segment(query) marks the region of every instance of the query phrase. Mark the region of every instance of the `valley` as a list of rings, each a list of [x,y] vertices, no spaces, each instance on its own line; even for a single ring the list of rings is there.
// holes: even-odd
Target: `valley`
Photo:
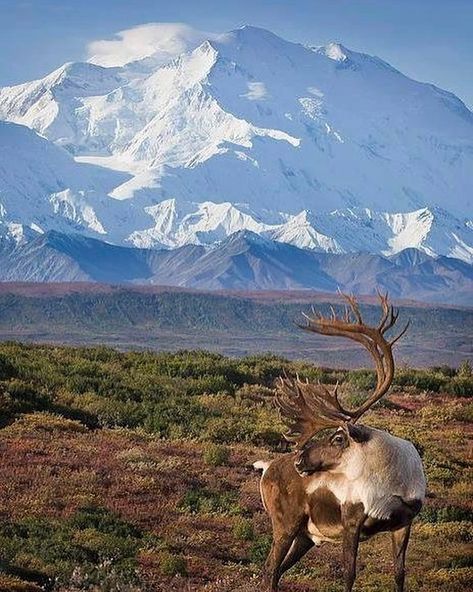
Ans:
[[[320,365],[334,367],[358,367],[365,358],[360,348],[342,341],[330,340],[302,331],[295,323],[304,321],[301,312],[309,312],[312,304],[329,314],[329,305],[341,302],[336,295],[309,291],[259,291],[255,292],[213,291],[147,286],[128,287],[81,283],[59,284],[19,284],[0,285],[0,339],[76,345],[107,344],[122,350],[140,349],[160,351],[199,349],[221,352],[233,356],[270,352],[293,359],[304,359]],[[456,366],[464,360],[473,360],[473,312],[471,308],[427,304],[400,300],[401,318],[411,322],[410,330],[397,347],[398,363],[424,367],[446,364]],[[374,320],[379,313],[376,297],[361,298],[367,318]]]

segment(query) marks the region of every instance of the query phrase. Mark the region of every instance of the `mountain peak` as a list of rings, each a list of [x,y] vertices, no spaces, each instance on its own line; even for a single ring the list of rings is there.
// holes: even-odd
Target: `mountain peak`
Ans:
[[[217,41],[225,47],[232,46],[236,46],[237,51],[243,47],[254,52],[261,51],[265,53],[277,52],[278,53],[286,53],[291,51],[295,48],[304,49],[301,44],[291,42],[266,29],[249,25],[243,25],[243,26],[220,36]]]
[[[111,77],[115,77],[118,73],[120,69],[118,68],[108,68],[88,62],[76,61],[78,62],[66,62],[50,74],[47,78],[52,85],[63,83],[65,80],[76,81],[80,84],[82,83],[89,84],[96,80],[107,79]]]
[[[271,240],[267,239],[260,235],[256,233],[246,229],[242,229],[235,232],[227,237],[221,244],[226,244],[233,245],[237,244],[254,245],[263,245],[267,246],[275,244]]]
[[[336,42],[332,42],[328,44],[319,48],[318,47],[318,52],[335,61],[339,62],[343,62],[349,59],[349,50],[340,43]]]
[[[267,29],[248,24],[245,24],[240,27],[230,32],[230,34],[233,34],[241,38],[254,39],[277,39],[281,40],[283,39],[271,31]]]
[[[431,260],[431,257],[424,252],[416,248],[407,248],[389,257],[390,260],[399,266],[408,267],[412,267],[426,261]]]

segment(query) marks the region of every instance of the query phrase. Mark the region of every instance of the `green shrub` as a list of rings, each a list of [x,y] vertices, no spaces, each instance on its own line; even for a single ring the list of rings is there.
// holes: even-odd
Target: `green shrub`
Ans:
[[[450,367],[446,365],[441,365],[443,366],[434,366],[429,368],[429,372],[433,373],[434,374],[441,374],[446,377],[451,378],[452,378],[457,375],[457,370],[454,368]]]
[[[217,466],[226,465],[228,462],[230,454],[230,450],[227,446],[215,444],[207,444],[204,449],[203,456],[205,463],[211,466]]]
[[[459,556],[447,561],[444,567],[450,568],[454,568],[454,569],[458,568],[473,567],[473,555],[471,554],[469,555]]]
[[[0,592],[43,592],[45,588],[41,586],[41,587],[31,582],[27,582],[22,580],[18,577],[8,575],[0,572]]]
[[[179,503],[178,508],[182,511],[194,514],[219,513],[223,514],[236,515],[240,514],[241,510],[237,503],[237,497],[235,493],[231,492],[223,492],[221,493],[208,490],[204,488],[195,488],[186,492]]]
[[[359,389],[364,391],[368,391],[374,388],[376,384],[376,377],[375,372],[364,369],[359,370],[354,370],[349,372],[348,377],[348,382],[355,387]]]
[[[76,567],[81,566],[80,580],[93,585],[111,579],[122,584],[135,583],[137,566],[136,556],[140,547],[147,542],[141,530],[104,508],[88,507],[79,510],[68,519],[61,521],[44,518],[28,518],[15,522],[3,521],[0,525],[0,554],[3,560],[22,568],[29,568],[32,559],[37,570],[63,583],[67,583]]]
[[[0,380],[10,379],[16,377],[18,373],[14,365],[13,365],[5,354],[0,354]]]
[[[235,398],[248,402],[253,402],[262,403],[266,401],[271,401],[274,397],[274,389],[272,389],[260,384],[245,384],[235,392]]]
[[[78,510],[69,520],[69,524],[72,528],[81,530],[86,529],[94,529],[100,532],[112,535],[123,538],[129,537],[136,538],[141,538],[141,532],[137,527],[122,519],[117,515],[104,508],[93,506],[87,506]]]
[[[243,518],[239,518],[235,523],[232,531],[235,538],[239,540],[249,541],[254,540],[255,536],[253,525],[251,520]]]
[[[394,383],[399,386],[413,386],[420,390],[426,391],[439,392],[445,389],[449,382],[448,378],[442,374],[436,374],[426,371],[404,370],[397,373],[394,380]]]
[[[473,378],[473,369],[471,364],[469,360],[466,360],[462,361],[458,368],[457,373],[458,377],[461,378],[466,378],[470,379]]]
[[[473,522],[473,511],[463,508],[455,506],[446,506],[439,508],[437,508],[426,506],[421,510],[420,519],[425,522],[434,523],[461,522]]]
[[[47,432],[59,432],[82,433],[87,432],[87,428],[81,423],[75,420],[68,419],[61,416],[44,412],[35,412],[37,413],[24,414],[6,429],[15,433],[36,431]]]
[[[272,537],[269,535],[261,535],[256,538],[250,550],[250,560],[254,563],[258,565],[262,565],[266,559],[268,555],[271,548],[272,541]]]
[[[373,386],[376,374],[370,369],[352,371],[317,368],[308,363],[286,360],[277,356],[265,354],[236,359],[204,351],[182,351],[174,353],[120,352],[105,347],[79,348],[22,345],[17,343],[2,343],[0,347],[0,425],[6,425],[24,413],[45,412],[78,421],[91,428],[104,427],[142,428],[163,438],[191,438],[223,445],[240,442],[280,449],[283,427],[274,408],[274,380],[285,373],[328,384],[345,383],[341,388],[348,405],[356,406]],[[437,392],[446,392],[465,397],[473,395],[473,381],[466,363],[457,371],[442,367],[431,370],[402,369],[396,374],[395,385]],[[219,461],[210,458],[214,453],[209,453],[209,464]]]
[[[469,377],[464,377],[458,376],[450,381],[449,386],[449,392],[455,395],[463,397],[473,397],[473,378]]]
[[[187,565],[186,561],[182,556],[173,554],[169,551],[160,551],[158,558],[158,562],[159,570],[162,575],[171,577],[179,575],[180,576],[187,576]]]

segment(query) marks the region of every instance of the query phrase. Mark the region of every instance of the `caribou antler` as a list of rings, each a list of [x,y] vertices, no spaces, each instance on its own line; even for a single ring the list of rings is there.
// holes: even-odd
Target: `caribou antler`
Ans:
[[[288,422],[289,431],[286,437],[301,447],[318,431],[350,421],[354,423],[375,403],[388,391],[394,377],[394,361],[391,348],[407,330],[409,322],[395,338],[388,341],[384,336],[396,323],[399,313],[389,302],[388,294],[383,295],[378,292],[383,315],[377,327],[364,324],[357,300],[353,295],[340,294],[347,302],[343,319],[339,319],[331,306],[331,318],[325,317],[313,309],[313,316],[304,315],[307,321],[307,325],[300,325],[303,329],[325,335],[330,335],[349,338],[363,345],[371,355],[375,363],[377,374],[377,384],[375,390],[357,410],[345,410],[339,402],[336,387],[333,393],[323,386],[305,383],[298,380],[280,379],[276,401],[281,413]]]
[[[277,386],[276,403],[289,430],[284,435],[287,440],[296,444],[298,449],[302,448],[316,433],[326,428],[338,426],[351,419],[349,414],[343,409],[338,400],[337,386],[332,392],[320,384],[313,384],[296,379],[280,378]]]

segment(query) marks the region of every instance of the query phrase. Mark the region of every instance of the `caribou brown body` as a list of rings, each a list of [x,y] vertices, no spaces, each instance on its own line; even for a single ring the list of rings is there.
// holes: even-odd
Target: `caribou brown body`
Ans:
[[[405,558],[412,521],[421,509],[425,493],[425,481],[421,459],[411,443],[380,430],[357,424],[358,419],[388,391],[394,372],[392,345],[400,336],[390,342],[383,336],[396,322],[398,313],[388,304],[387,296],[380,296],[383,314],[379,327],[371,327],[364,324],[357,304],[353,297],[344,296],[349,304],[342,321],[334,314],[328,319],[316,314],[308,319],[307,330],[350,338],[364,345],[375,361],[377,372],[377,388],[356,411],[343,408],[338,398],[337,389],[330,391],[322,385],[284,378],[280,379],[276,401],[289,429],[286,438],[296,444],[296,451],[271,462],[258,461],[254,467],[262,470],[261,493],[264,506],[271,518],[273,530],[273,543],[265,565],[265,583],[271,592],[276,591],[282,574],[295,564],[311,547],[327,542],[342,543],[346,592],[351,592],[355,580],[358,543],[380,532],[391,532],[395,570],[395,588],[397,592],[404,592]],[[321,431],[328,431],[327,435],[317,441],[312,438]]]

